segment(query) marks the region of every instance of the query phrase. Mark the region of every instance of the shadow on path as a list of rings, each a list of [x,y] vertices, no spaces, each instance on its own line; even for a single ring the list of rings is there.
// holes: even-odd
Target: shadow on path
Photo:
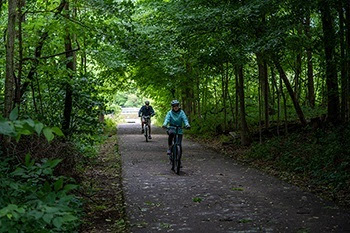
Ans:
[[[183,146],[183,168],[181,174],[177,175],[172,172],[166,154],[167,135],[163,129],[154,128],[153,138],[149,143],[145,142],[144,136],[140,134],[140,124],[123,124],[118,126],[119,148],[122,157],[125,198],[132,232],[197,232],[201,233],[230,232],[350,232],[350,212],[337,207],[332,203],[326,202],[313,195],[265,174],[254,169],[238,165],[235,161],[216,152],[204,149],[197,143],[184,139]]]

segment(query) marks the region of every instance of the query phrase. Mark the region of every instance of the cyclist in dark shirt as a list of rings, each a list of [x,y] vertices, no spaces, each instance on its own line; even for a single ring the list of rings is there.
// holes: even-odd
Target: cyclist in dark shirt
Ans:
[[[141,119],[141,128],[142,126],[141,134],[145,133],[144,132],[144,125],[145,121],[144,117],[149,116],[151,117],[155,115],[155,113],[152,107],[151,105],[150,107],[150,103],[149,101],[145,101],[145,105],[141,107],[138,114]],[[151,125],[149,124],[149,139],[152,139],[151,134]],[[150,121],[150,119],[148,120]],[[152,122],[148,122],[150,123]]]

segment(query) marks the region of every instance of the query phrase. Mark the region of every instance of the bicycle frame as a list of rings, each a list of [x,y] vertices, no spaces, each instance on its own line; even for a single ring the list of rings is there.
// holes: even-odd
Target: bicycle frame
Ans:
[[[171,149],[172,157],[172,170],[174,170],[178,175],[180,171],[181,160],[182,152],[182,146],[178,139],[179,135],[179,129],[181,129],[181,127],[179,126],[171,126],[167,128],[170,129],[175,129],[175,135],[173,140],[173,144]]]

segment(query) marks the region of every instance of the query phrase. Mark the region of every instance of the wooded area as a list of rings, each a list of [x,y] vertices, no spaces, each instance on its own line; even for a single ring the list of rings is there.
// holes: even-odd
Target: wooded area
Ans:
[[[99,120],[99,116],[110,110],[118,93],[137,89],[145,96],[152,99],[160,121],[166,115],[171,99],[179,99],[184,110],[190,119],[192,127],[191,134],[208,136],[227,135],[231,132],[237,132],[240,136],[239,144],[246,146],[267,141],[273,137],[280,138],[297,131],[304,135],[314,132],[324,135],[335,135],[327,155],[332,167],[340,170],[342,176],[336,188],[342,189],[349,184],[350,158],[349,154],[350,82],[350,1],[346,0],[263,0],[226,1],[182,0],[105,0],[101,1],[85,0],[11,0],[0,2],[0,28],[3,33],[0,62],[0,106],[3,110],[0,122],[1,155],[9,157],[12,161],[4,160],[0,170],[15,172],[19,163],[24,161],[29,167],[35,166],[30,157],[57,159],[63,160],[60,170],[77,162],[70,148],[87,157],[96,153],[96,146],[100,141],[104,123]],[[70,223],[77,217],[73,214],[66,219],[42,221],[43,226],[53,224],[52,229],[76,228]],[[42,187],[59,191],[63,186],[61,179],[52,178],[50,185],[43,182]],[[7,206],[6,198],[0,200],[0,218],[15,210]],[[8,180],[15,179],[15,175],[0,174],[0,184],[9,186]],[[36,144],[48,144],[55,152],[51,154]],[[10,221],[1,225],[20,229]],[[18,203],[16,211],[19,216],[23,211]],[[58,163],[53,162],[48,168],[53,169]],[[35,214],[29,218],[42,218]],[[43,134],[45,139],[35,136]],[[62,151],[67,155],[58,156]]]

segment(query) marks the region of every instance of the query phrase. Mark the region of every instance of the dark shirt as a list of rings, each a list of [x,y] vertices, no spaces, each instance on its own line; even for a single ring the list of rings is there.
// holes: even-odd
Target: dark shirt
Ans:
[[[139,116],[153,116],[155,114],[153,109],[152,106],[148,106],[148,107],[145,105],[141,107],[139,111]]]

